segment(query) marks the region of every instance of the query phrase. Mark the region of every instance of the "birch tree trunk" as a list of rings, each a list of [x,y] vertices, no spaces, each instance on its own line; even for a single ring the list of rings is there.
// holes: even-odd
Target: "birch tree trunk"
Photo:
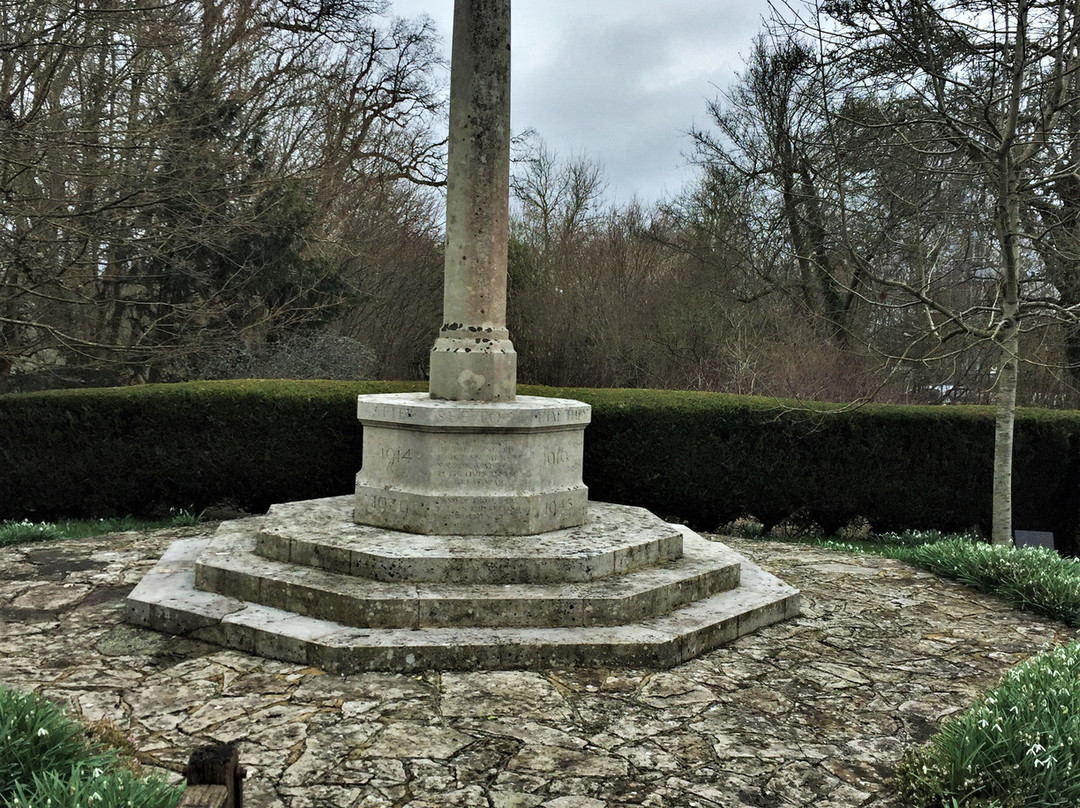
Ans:
[[[1014,543],[1012,517],[1012,480],[1016,401],[1019,371],[1020,304],[1019,296],[1020,258],[1019,241],[1021,232],[1020,201],[1018,190],[1020,169],[1012,151],[1016,128],[1019,88],[1017,88],[1002,149],[998,156],[998,188],[999,194],[997,215],[1002,265],[1001,286],[1001,323],[997,338],[1001,351],[997,382],[997,403],[993,468],[992,543],[996,545],[1010,545]],[[1021,39],[1017,45],[1017,64],[1023,64],[1023,43]]]
[[[1019,329],[1013,326],[1001,340],[1001,358],[997,382],[994,456],[993,471],[992,543],[1000,545],[1013,545],[1012,506],[1012,468],[1016,399],[1019,365]],[[1009,315],[1007,306],[1004,314]]]

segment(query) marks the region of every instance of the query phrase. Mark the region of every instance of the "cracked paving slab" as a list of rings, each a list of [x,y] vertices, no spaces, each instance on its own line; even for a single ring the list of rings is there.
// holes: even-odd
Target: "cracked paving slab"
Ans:
[[[124,597],[176,539],[205,540],[214,526],[205,526],[0,548],[0,683],[50,697],[90,721],[109,717],[134,738],[147,762],[176,779],[191,750],[206,742],[237,741],[249,773],[244,796],[253,808],[348,808],[454,806],[493,808],[596,808],[620,806],[884,808],[891,805],[889,780],[907,745],[925,740],[944,721],[994,685],[1006,670],[1049,644],[1066,642],[1073,630],[894,561],[786,544],[723,539],[729,546],[803,591],[802,617],[770,627],[668,671],[605,669],[404,674],[370,673],[344,677],[138,628],[123,622]]]

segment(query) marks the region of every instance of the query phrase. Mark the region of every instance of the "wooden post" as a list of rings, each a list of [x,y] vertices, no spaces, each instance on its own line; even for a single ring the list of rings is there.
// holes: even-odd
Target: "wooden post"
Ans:
[[[187,780],[189,786],[223,786],[227,792],[225,801],[221,804],[221,808],[243,808],[243,780],[246,775],[245,769],[239,765],[239,753],[235,744],[219,744],[202,747],[192,754],[183,773]]]
[[[186,787],[176,808],[224,808],[229,797],[229,793],[227,787],[223,785],[195,785]]]

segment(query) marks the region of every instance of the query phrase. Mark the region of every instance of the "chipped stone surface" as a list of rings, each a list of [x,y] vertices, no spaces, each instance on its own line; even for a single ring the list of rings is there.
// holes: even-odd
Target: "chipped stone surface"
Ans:
[[[223,522],[212,539],[175,541],[127,597],[128,619],[135,625],[344,675],[375,671],[414,672],[426,670],[513,670],[606,665],[613,667],[670,667],[769,624],[795,616],[800,608],[799,592],[719,541],[706,539],[682,525],[667,525],[679,539],[681,557],[663,564],[654,552],[651,567],[615,562],[613,575],[597,580],[558,583],[446,584],[380,580],[330,570],[350,570],[352,550],[336,544],[318,544],[321,564],[295,563],[291,546],[288,563],[265,558],[258,554],[260,518]],[[356,535],[356,528],[344,522],[343,497],[286,505],[298,515],[296,526],[330,523],[329,512],[337,511],[342,535]],[[633,510],[655,525],[659,519],[639,509],[597,504],[591,529],[636,534],[642,521],[622,518]],[[469,557],[482,564],[475,547]]]
[[[85,585],[43,582],[32,584],[10,602],[15,609],[24,609],[48,611],[57,611],[74,605],[82,600],[90,592],[90,587]]]
[[[459,536],[411,534],[358,524],[353,519],[351,496],[273,504],[253,537],[256,553],[262,558],[299,564],[377,580],[448,584],[561,583],[591,581],[682,557],[684,539],[679,529],[644,509],[591,501],[586,521],[579,526],[526,536]]]
[[[108,716],[134,737],[145,756],[175,777],[192,749],[208,741],[237,741],[249,773],[245,803],[262,808],[476,806],[490,808],[601,808],[605,806],[797,806],[890,808],[888,780],[908,744],[924,740],[946,719],[993,685],[1008,668],[1049,644],[1072,639],[1074,631],[897,562],[792,545],[723,541],[803,591],[803,616],[764,629],[671,670],[604,669],[337,675],[129,626],[123,622],[123,597],[174,541],[208,536],[209,526],[0,548],[0,682],[41,693],[93,721]]]

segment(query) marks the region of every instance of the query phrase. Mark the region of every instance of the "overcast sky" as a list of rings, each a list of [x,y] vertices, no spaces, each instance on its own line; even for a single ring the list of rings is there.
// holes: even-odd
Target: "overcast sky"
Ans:
[[[531,126],[563,157],[583,152],[604,166],[610,199],[623,204],[635,195],[647,203],[677,192],[693,174],[685,164],[690,145],[685,133],[695,124],[707,124],[706,102],[731,81],[768,11],[767,0],[550,0],[512,0],[512,128],[516,134]],[[454,0],[391,0],[394,14],[408,18],[426,14],[434,20],[449,54]]]

